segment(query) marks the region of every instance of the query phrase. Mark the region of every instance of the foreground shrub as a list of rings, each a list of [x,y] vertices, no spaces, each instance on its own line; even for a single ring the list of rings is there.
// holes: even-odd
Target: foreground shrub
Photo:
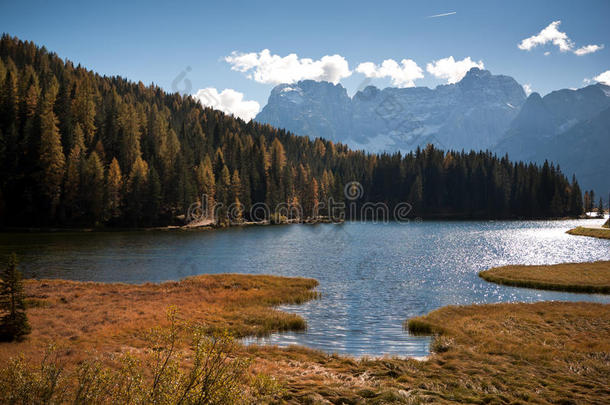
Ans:
[[[29,367],[23,357],[11,360],[8,365],[0,370],[0,404],[51,404],[62,403],[85,404],[159,404],[164,405],[193,404],[215,404],[222,405],[265,402],[277,396],[280,391],[279,385],[272,378],[262,375],[251,377],[248,372],[250,361],[237,353],[238,344],[227,332],[207,336],[199,326],[180,326],[174,312],[170,312],[170,327],[151,329],[148,339],[149,344],[142,356],[122,355],[114,359],[101,359],[93,356],[81,362],[75,370],[67,371],[55,349],[51,348],[38,367]],[[189,329],[191,341],[187,349],[181,349],[180,338],[185,329]]]

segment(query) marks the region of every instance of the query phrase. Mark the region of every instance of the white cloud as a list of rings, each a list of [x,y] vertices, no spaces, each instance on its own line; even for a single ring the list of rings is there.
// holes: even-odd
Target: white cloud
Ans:
[[[235,52],[223,59],[231,65],[231,69],[239,72],[246,73],[248,78],[258,82],[270,84],[291,83],[301,80],[309,79],[319,81],[327,81],[337,84],[341,79],[352,75],[347,61],[342,55],[327,55],[318,60],[307,58],[300,58],[293,53],[286,56],[272,55],[267,48],[260,52],[242,53]]]
[[[587,45],[582,47],[575,50],[574,53],[579,56],[588,54],[596,52],[604,48],[604,45],[596,45],[592,44],[594,45]]]
[[[593,78],[593,80],[606,85],[610,86],[610,70],[608,70],[604,72]]]
[[[472,61],[470,57],[467,57],[461,60],[456,61],[452,55],[446,58],[437,60],[427,64],[426,70],[435,77],[443,79],[447,79],[447,84],[455,83],[462,79],[471,68],[476,67],[484,70],[484,64],[482,61],[476,62]]]
[[[571,50],[573,46],[572,42],[568,37],[566,33],[558,30],[558,26],[562,23],[558,20],[551,23],[545,28],[538,33],[538,34],[522,40],[518,47],[522,50],[530,50],[539,45],[543,45],[550,42],[559,47],[561,52],[565,52]]]
[[[260,110],[260,105],[258,102],[251,100],[244,100],[244,94],[232,89],[225,89],[220,93],[214,88],[205,88],[199,90],[192,96],[196,99],[199,100],[202,105],[214,108],[241,118],[246,121],[253,119]]]
[[[573,51],[574,43],[565,32],[559,31],[558,27],[562,22],[558,20],[551,23],[537,34],[522,40],[518,46],[519,49],[528,51],[540,45],[544,45],[550,43],[558,47],[561,52],[566,52],[570,51],[579,56],[584,55],[598,51],[604,48],[604,45],[596,45],[594,44],[583,46]],[[548,52],[544,52],[545,56],[549,54]]]
[[[533,91],[531,87],[531,84],[524,84],[523,87],[524,91],[527,97],[528,96],[533,92]]]
[[[358,65],[356,71],[363,74],[368,78],[382,78],[387,77],[391,78],[392,84],[400,88],[415,87],[414,80],[424,78],[423,71],[416,62],[410,59],[402,59],[400,66],[394,59],[388,59],[383,61],[381,65],[377,65],[372,62],[365,62]]]
[[[544,51],[544,56],[548,56],[552,53],[550,51],[546,51],[545,53]]]

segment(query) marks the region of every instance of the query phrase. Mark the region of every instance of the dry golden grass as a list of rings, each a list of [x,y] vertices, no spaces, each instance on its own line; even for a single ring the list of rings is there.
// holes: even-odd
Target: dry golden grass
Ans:
[[[512,286],[575,292],[600,293],[610,293],[610,260],[584,263],[566,263],[551,265],[512,265],[493,268],[479,273],[479,276],[488,281],[500,284]]]
[[[274,331],[301,330],[306,327],[305,321],[299,316],[275,310],[272,306],[284,303],[299,303],[318,297],[313,288],[319,283],[313,279],[227,274],[223,275],[205,275],[188,278],[178,282],[150,283],[138,285],[115,283],[101,283],[58,280],[25,280],[29,319],[33,333],[22,343],[0,344],[0,362],[20,353],[34,359],[40,356],[48,342],[52,341],[61,346],[70,347],[69,353],[79,358],[85,351],[116,352],[130,350],[145,345],[146,332],[153,327],[167,325],[167,309],[174,306],[181,317],[190,322],[202,324],[208,332],[226,330],[238,337],[249,335],[264,335]]]
[[[413,332],[437,334],[431,347],[437,352],[426,362],[403,358],[359,359],[327,354],[301,347],[287,348],[251,346],[240,348],[242,354],[253,360],[251,372],[275,376],[282,383],[281,403],[479,403],[610,404],[610,305],[590,303],[541,302],[533,304],[504,304],[446,307],[409,321],[408,326]],[[64,354],[71,363],[90,357],[89,350],[105,355],[124,352],[136,353],[143,344],[142,332],[152,327],[166,324],[166,309],[174,305],[185,320],[206,324],[209,330],[228,329],[239,336],[302,327],[304,322],[298,317],[273,310],[270,306],[282,302],[301,302],[315,297],[315,280],[260,276],[218,275],[197,277],[178,282],[136,285],[88,283],[61,281],[28,281],[25,286],[32,306],[28,311],[33,331],[25,342],[0,344],[0,364],[20,353],[34,360],[43,352],[45,341],[54,340],[68,349]]]
[[[566,233],[573,235],[584,236],[594,237],[604,239],[610,239],[610,229],[602,228],[575,227],[576,228],[568,230]]]
[[[374,404],[393,403],[418,404],[423,403],[512,404],[605,404],[610,403],[610,306],[592,303],[541,302],[532,304],[503,304],[445,307],[408,322],[416,330],[437,333],[432,346],[437,351],[427,362],[400,358],[358,359],[322,353],[303,348],[280,349],[271,347],[248,347],[248,351],[256,360],[255,364],[259,371],[280,377],[285,386],[284,403],[344,403],[349,404],[370,403]]]

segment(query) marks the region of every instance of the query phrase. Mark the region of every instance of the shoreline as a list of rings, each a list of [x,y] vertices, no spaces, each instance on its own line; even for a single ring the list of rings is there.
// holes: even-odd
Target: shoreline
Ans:
[[[326,218],[313,221],[309,220],[301,220],[289,222],[273,223],[269,221],[251,222],[223,227],[207,225],[190,227],[187,225],[172,225],[152,227],[0,227],[0,233],[73,233],[136,232],[171,231],[211,231],[235,228],[242,228],[262,226],[297,225],[335,224],[354,223],[376,223],[373,221],[356,219],[336,221]],[[526,222],[559,221],[590,220],[599,219],[594,217],[580,218],[565,217],[557,218],[505,218],[501,219],[436,217],[424,218],[418,217],[402,223],[442,222],[514,222],[524,221]],[[389,220],[385,223],[401,223],[400,221],[393,220]]]

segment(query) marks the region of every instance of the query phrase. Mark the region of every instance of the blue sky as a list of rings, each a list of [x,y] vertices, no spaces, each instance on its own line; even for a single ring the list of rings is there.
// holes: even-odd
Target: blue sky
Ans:
[[[16,1],[9,3],[3,0],[0,6],[0,30],[46,47],[62,56],[102,74],[123,76],[147,84],[153,82],[170,91],[174,80],[183,72],[191,84],[190,93],[211,87],[218,90],[232,89],[237,92],[212,95],[206,99],[226,104],[224,108],[251,109],[239,97],[264,105],[276,77],[311,77],[312,71],[321,67],[335,69],[338,62],[346,61],[349,74],[337,72],[331,77],[338,80],[352,93],[364,82],[366,71],[375,86],[399,85],[435,86],[456,78],[450,69],[481,63],[495,74],[507,74],[543,95],[555,89],[583,87],[586,79],[592,79],[610,69],[610,1],[455,1],[341,2],[337,1],[227,2],[76,2]],[[531,50],[520,49],[523,40],[536,35],[554,21],[562,21],[554,29],[524,45]],[[265,48],[277,59],[266,66],[259,55]],[[292,53],[296,55],[296,72],[281,59]],[[595,51],[578,56],[575,51],[587,45],[596,45]],[[175,89],[186,90],[186,82],[180,80]],[[236,52],[233,66],[224,59]],[[325,55],[340,55],[334,59],[320,62]],[[562,52],[556,42],[561,40],[567,48]],[[380,65],[387,59],[395,60],[384,68]],[[357,66],[369,61],[368,70]],[[547,37],[550,42],[533,46]],[[430,70],[427,66],[445,59]],[[463,64],[450,63],[449,56]],[[240,61],[242,71],[233,70]],[[439,17],[429,16],[446,13],[455,13]],[[313,59],[309,65],[302,58]]]

